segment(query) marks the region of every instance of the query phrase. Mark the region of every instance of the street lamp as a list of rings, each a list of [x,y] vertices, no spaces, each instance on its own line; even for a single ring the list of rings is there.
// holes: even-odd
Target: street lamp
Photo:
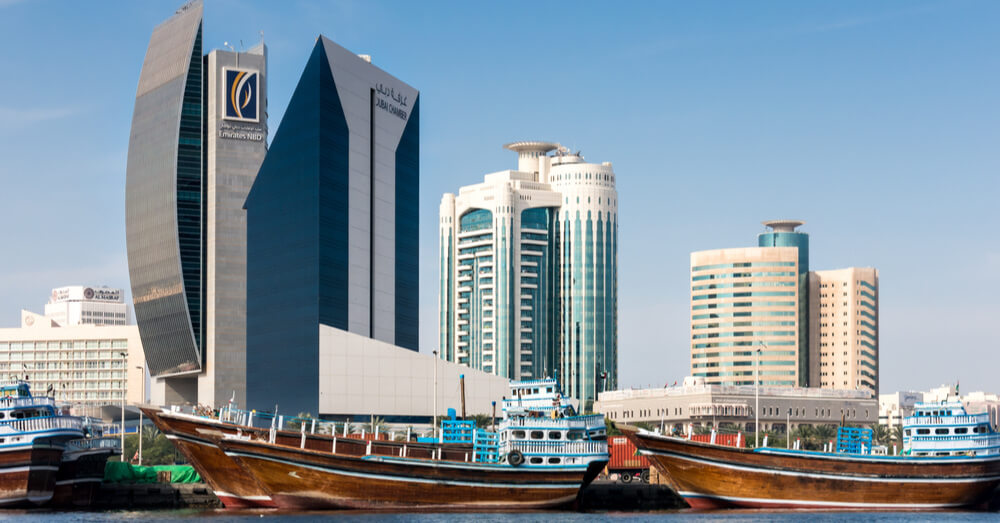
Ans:
[[[142,435],[143,415],[141,407],[144,403],[145,381],[144,370],[144,366],[135,366],[140,371],[141,383],[140,382],[141,390],[141,398],[139,414],[139,423],[137,431],[138,441],[138,465],[142,467]]]
[[[765,343],[761,341],[755,352],[755,362],[754,366],[755,384],[755,448],[759,447],[759,434],[760,430],[759,417],[759,389],[760,385],[759,372],[759,359],[761,352],[761,347],[766,347]]]
[[[432,419],[433,437],[437,440],[437,425],[435,421],[437,413],[437,368],[438,350],[432,351],[434,357],[433,380],[433,404]]]
[[[124,352],[119,352],[119,354],[123,360],[123,365],[124,373],[123,373],[121,405],[121,461],[125,463],[125,405],[126,397],[125,392],[127,384],[127,364],[125,363],[126,353]]]

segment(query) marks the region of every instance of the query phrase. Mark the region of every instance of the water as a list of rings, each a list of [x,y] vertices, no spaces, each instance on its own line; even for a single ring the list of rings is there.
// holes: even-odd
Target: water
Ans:
[[[379,521],[406,523],[443,523],[474,522],[478,523],[561,522],[571,523],[601,521],[630,522],[660,521],[666,519],[685,521],[765,521],[796,522],[808,519],[810,523],[845,522],[885,523],[892,522],[941,522],[1000,521],[1000,512],[959,512],[949,511],[889,513],[885,512],[797,511],[776,512],[761,510],[696,511],[684,510],[640,513],[632,512],[590,513],[560,512],[500,513],[403,513],[334,511],[310,512],[246,511],[186,509],[182,510],[83,512],[60,512],[41,510],[0,511],[0,520],[15,519],[19,522],[73,523],[131,521],[153,521],[193,523],[202,521],[211,523],[283,521],[299,523],[323,519],[363,523]]]

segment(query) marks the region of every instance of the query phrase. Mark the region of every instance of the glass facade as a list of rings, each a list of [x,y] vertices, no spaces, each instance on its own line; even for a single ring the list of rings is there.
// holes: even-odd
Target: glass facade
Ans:
[[[519,153],[519,171],[488,176],[484,184],[465,188],[457,195],[444,195],[441,208],[441,357],[501,376],[520,379],[555,377],[561,381],[563,392],[579,400],[582,408],[589,411],[598,393],[617,387],[617,235],[615,179],[610,164],[590,164],[577,155],[546,156],[544,152],[558,146],[543,142],[516,142],[511,148],[528,147]],[[543,166],[552,166],[546,176]]]
[[[411,96],[407,122],[377,119],[373,87],[385,74],[322,36],[316,43],[246,201],[247,219],[247,403],[250,408],[269,408],[276,402],[284,412],[319,412],[320,324],[416,350],[418,341],[418,283],[419,98]],[[374,156],[391,141],[371,142],[398,122],[400,139],[393,152],[395,171],[380,170],[385,158]],[[388,209],[376,196],[393,192],[394,202]],[[394,308],[394,314],[376,306],[377,302]],[[377,251],[385,247],[387,256],[380,260]],[[362,196],[356,194],[362,186],[370,193]],[[364,304],[354,303],[356,296],[366,298]],[[379,282],[393,282],[379,289]],[[365,95],[348,97],[345,92]],[[364,234],[351,235],[364,227]],[[388,265],[391,270],[375,270]]]
[[[247,216],[247,401],[249,408],[268,408],[273,405],[301,408],[316,413],[315,403],[318,397],[319,323],[347,330],[347,185],[348,127],[322,44],[317,43],[295,90],[246,202]]]
[[[416,351],[419,345],[419,165],[419,112],[420,102],[419,97],[414,103],[410,116],[396,150],[395,207],[395,249],[396,253],[395,276],[395,344]]]
[[[810,368],[809,331],[809,237],[806,233],[794,231],[775,230],[758,235],[758,247],[794,247],[798,249],[798,280],[797,284],[799,297],[798,304],[799,330],[799,379],[797,385],[804,387],[815,385],[809,383]]]
[[[201,345],[203,304],[202,280],[203,254],[203,157],[204,153],[203,120],[203,64],[201,44],[201,4],[191,4],[157,27],[150,40],[137,89],[129,146],[126,185],[126,222],[128,261],[136,321],[145,349],[148,368],[153,377],[199,372],[204,364]]]

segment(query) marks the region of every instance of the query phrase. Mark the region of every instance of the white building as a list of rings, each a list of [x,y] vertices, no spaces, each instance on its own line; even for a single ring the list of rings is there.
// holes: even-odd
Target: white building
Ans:
[[[133,325],[104,325],[82,324],[63,326],[43,315],[22,311],[21,328],[0,328],[0,374],[7,378],[27,378],[35,394],[53,396],[58,403],[72,406],[75,413],[102,418],[101,407],[120,408],[123,396],[129,405],[139,404],[143,399],[145,360],[137,328]]]
[[[61,326],[94,325],[129,325],[128,305],[124,302],[123,289],[104,287],[68,286],[53,289],[49,302],[45,306],[45,316]]]
[[[518,153],[518,169],[486,174],[483,183],[462,187],[457,195],[444,194],[440,209],[440,344],[441,358],[513,380],[558,376],[564,389],[588,411],[598,392],[617,387],[617,249],[618,212],[614,173],[610,162],[590,163],[556,143],[527,141],[508,144],[504,147]]]

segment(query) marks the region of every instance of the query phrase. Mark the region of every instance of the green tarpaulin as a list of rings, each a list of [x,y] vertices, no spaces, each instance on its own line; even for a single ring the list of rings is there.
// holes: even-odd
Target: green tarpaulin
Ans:
[[[104,481],[111,483],[158,483],[158,472],[170,471],[170,483],[198,483],[202,481],[197,472],[190,465],[138,466],[127,463],[108,461],[105,466]]]

